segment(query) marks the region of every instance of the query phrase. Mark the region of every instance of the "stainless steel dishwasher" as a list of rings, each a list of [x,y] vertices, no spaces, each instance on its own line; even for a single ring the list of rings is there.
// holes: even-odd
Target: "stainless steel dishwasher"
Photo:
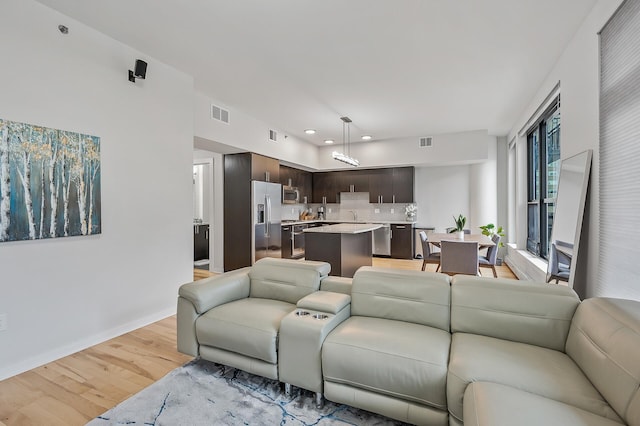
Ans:
[[[381,225],[383,226],[373,231],[373,251],[373,255],[380,256],[390,256],[391,252],[391,232],[389,223],[386,223]]]

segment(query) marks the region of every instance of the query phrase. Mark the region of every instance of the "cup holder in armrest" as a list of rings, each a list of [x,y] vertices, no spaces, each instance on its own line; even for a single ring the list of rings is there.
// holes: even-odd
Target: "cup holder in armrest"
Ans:
[[[311,317],[317,320],[324,320],[328,319],[328,315],[322,314],[315,314]]]
[[[296,316],[305,316],[310,315],[310,312],[302,310],[298,310],[297,312],[296,310]]]

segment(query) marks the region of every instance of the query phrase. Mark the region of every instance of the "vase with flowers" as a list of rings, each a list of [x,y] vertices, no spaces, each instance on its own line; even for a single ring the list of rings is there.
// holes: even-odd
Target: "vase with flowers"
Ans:
[[[406,220],[412,222],[416,221],[417,215],[417,206],[414,204],[409,204],[405,206],[405,210]]]

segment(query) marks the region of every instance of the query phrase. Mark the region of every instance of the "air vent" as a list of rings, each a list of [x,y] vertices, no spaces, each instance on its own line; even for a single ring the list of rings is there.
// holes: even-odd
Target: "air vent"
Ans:
[[[432,145],[432,137],[421,137],[419,140],[419,146],[422,147],[431,147]]]
[[[212,104],[211,107],[211,115],[212,119],[213,119],[229,124],[229,111],[219,107]]]
[[[273,141],[277,141],[277,132],[273,130],[269,130],[269,140]]]

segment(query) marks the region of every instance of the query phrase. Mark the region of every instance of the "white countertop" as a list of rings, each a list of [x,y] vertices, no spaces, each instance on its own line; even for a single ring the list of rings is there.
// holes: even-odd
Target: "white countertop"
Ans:
[[[382,224],[366,223],[341,223],[337,224],[310,228],[304,229],[304,232],[324,233],[339,234],[355,234],[369,232],[382,227]]]

